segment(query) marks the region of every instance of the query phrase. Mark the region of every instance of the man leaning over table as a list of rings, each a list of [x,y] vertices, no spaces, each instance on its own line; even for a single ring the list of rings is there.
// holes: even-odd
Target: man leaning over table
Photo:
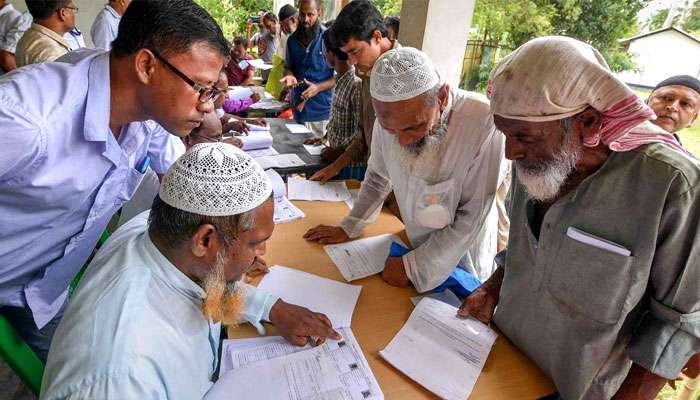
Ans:
[[[268,176],[254,159],[229,143],[204,143],[193,146],[167,172],[151,210],[139,215],[116,231],[95,257],[66,309],[64,317],[57,330],[42,382],[41,399],[201,399],[209,389],[217,366],[221,327],[233,327],[245,319],[264,333],[261,321],[272,321],[280,335],[296,345],[320,344],[328,337],[341,339],[326,316],[286,302],[240,281],[242,276],[265,254],[267,241],[274,231],[272,185]]]
[[[385,52],[372,67],[370,88],[377,117],[367,171],[358,198],[349,214],[339,226],[320,225],[309,230],[303,237],[324,244],[346,241],[359,236],[364,228],[373,221],[374,210],[380,207],[393,188],[408,236],[415,248],[401,257],[388,257],[382,275],[389,284],[402,287],[412,283],[419,292],[431,290],[445,282],[458,266],[484,281],[491,275],[496,247],[498,222],[494,201],[503,154],[504,142],[502,135],[495,129],[486,97],[452,88],[440,81],[434,66],[425,54],[416,49],[403,47]]]
[[[491,107],[497,128],[506,135],[506,156],[515,163],[510,206],[511,224],[504,265],[465,301],[460,312],[488,322],[492,317],[501,331],[554,381],[561,399],[653,399],[668,379],[674,379],[691,357],[700,351],[700,278],[698,228],[700,220],[700,164],[687,154],[671,134],[651,123],[654,113],[623,83],[612,74],[600,53],[586,44],[567,37],[544,37],[528,42],[508,56],[492,72],[490,86]]]
[[[228,44],[215,21],[200,7],[190,0],[135,0],[122,18],[119,33],[111,52],[85,51],[70,63],[45,63],[14,71],[0,77],[0,146],[4,150],[0,162],[0,312],[18,330],[21,337],[44,359],[66,297],[69,283],[88,258],[111,217],[132,196],[148,167],[162,175],[178,156],[179,139],[200,124],[204,114],[213,111],[212,101],[219,93],[213,88],[228,52]],[[182,15],[188,15],[187,23],[183,23]]]

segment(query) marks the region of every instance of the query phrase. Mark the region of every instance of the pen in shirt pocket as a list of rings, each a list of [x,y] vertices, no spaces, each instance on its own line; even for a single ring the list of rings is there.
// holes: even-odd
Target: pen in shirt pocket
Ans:
[[[138,171],[143,174],[145,173],[150,165],[151,160],[149,155],[146,155],[142,160],[135,168]]]

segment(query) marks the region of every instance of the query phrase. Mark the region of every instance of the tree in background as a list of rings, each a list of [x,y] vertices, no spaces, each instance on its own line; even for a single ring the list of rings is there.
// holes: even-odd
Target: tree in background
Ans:
[[[402,4],[402,0],[370,0],[371,3],[375,5],[384,16],[399,16],[401,11]]]
[[[238,35],[245,34],[246,20],[252,16],[257,15],[258,11],[263,10],[269,11],[273,8],[272,0],[196,0],[194,1],[208,11],[219,24],[227,39],[232,41],[234,36]]]

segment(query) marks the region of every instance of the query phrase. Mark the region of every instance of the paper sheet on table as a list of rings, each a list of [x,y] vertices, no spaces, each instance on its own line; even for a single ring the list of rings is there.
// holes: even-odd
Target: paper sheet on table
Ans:
[[[269,169],[264,171],[269,177],[272,184],[273,195],[276,199],[286,196],[286,186],[283,179],[274,169]]]
[[[320,155],[325,146],[321,144],[322,145],[310,145],[304,144],[303,146],[307,152],[311,155]]]
[[[288,197],[292,200],[305,200],[310,201],[314,200],[327,201],[344,201],[351,197],[345,182],[328,182],[323,185],[319,184],[319,182],[307,180],[302,178],[288,178]]]
[[[247,108],[252,109],[279,109],[283,108],[288,107],[288,103],[269,98],[266,98],[252,104]]]
[[[249,99],[254,92],[248,87],[240,86],[230,86],[228,93],[230,99],[238,100]]]
[[[344,200],[344,201],[348,207],[352,210],[355,201],[356,201],[359,194],[360,189],[349,189],[350,197]]]
[[[269,148],[254,150],[250,150],[246,151],[251,157],[256,158],[267,156],[272,156],[280,154],[274,148],[270,147]]]
[[[293,133],[310,133],[311,131],[305,126],[301,124],[286,124],[286,126],[292,134]]]
[[[391,244],[394,241],[402,243],[398,236],[390,234],[376,236],[344,243],[328,245],[323,246],[325,251],[338,268],[342,275],[347,281],[351,281],[373,275],[381,272],[384,268]]]
[[[306,214],[298,208],[285,197],[275,198],[275,206],[273,220],[275,224],[290,222],[297,219],[304,218]]]
[[[258,69],[264,70],[268,70],[273,68],[273,64],[267,64],[264,60],[260,59],[253,59],[251,60],[247,60],[249,64]]]
[[[350,328],[343,328],[338,330],[343,337],[339,342],[329,339],[321,346],[314,348],[310,346],[302,347],[293,346],[280,337],[267,337],[248,339],[225,340],[222,345],[220,379],[207,394],[205,399],[254,398],[270,398],[301,399],[305,395],[316,395],[315,399],[346,399],[350,400],[383,399],[383,394]],[[251,385],[250,382],[265,382],[259,385]]]
[[[265,275],[258,286],[259,290],[278,296],[288,303],[306,307],[313,311],[325,314],[331,321],[334,328],[346,327],[350,326],[354,310],[362,287],[348,284],[325,278],[290,268],[276,265],[271,267],[269,272]]]
[[[475,319],[462,319],[455,316],[458,309],[435,299],[424,298],[418,304],[405,324],[385,349],[380,351],[380,355],[393,366],[441,398],[463,400],[469,396],[479,376],[497,336],[495,332]]]
[[[419,296],[412,297],[411,300],[415,307],[423,298],[430,298],[441,301],[452,306],[457,308],[461,306],[462,302],[456,294],[449,289],[447,289],[441,292],[434,292]]]
[[[270,126],[268,125],[263,125],[265,126],[253,124],[251,123],[246,124],[248,125],[249,131],[253,132],[254,131],[265,131],[270,132]]]
[[[242,148],[244,151],[253,150],[263,149],[272,147],[273,142],[273,138],[269,130],[259,130],[255,131],[251,131],[246,135],[241,135],[237,136],[243,144]]]
[[[294,154],[278,154],[278,155],[258,157],[254,159],[261,165],[263,169],[274,168],[285,168],[305,165],[305,163],[298,155]]]

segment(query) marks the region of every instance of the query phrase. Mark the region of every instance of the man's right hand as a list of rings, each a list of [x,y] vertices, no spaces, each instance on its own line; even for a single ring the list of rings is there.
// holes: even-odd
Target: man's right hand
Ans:
[[[344,242],[350,239],[346,232],[340,227],[323,225],[319,225],[306,232],[302,237],[308,241],[316,241],[321,244],[332,244]]]
[[[498,300],[489,290],[479,287],[466,298],[458,311],[458,316],[465,318],[471,316],[475,318],[483,323],[488,325],[494,313]]]
[[[311,176],[308,180],[314,181],[318,181],[322,185],[333,178],[339,174],[342,168],[338,168],[335,163],[334,163],[318,171]]]
[[[281,298],[272,307],[269,315],[270,321],[274,324],[277,329],[278,333],[291,343],[298,346],[303,346],[309,344],[316,346],[324,343],[327,337],[337,340],[341,340],[341,335],[332,328],[332,323],[324,314],[313,312],[306,308],[284,302]]]
[[[293,87],[297,85],[298,83],[297,79],[292,75],[287,75],[280,79],[280,83],[284,84],[287,87]]]
[[[304,142],[305,145],[320,145],[324,144],[325,140],[325,136],[323,137],[315,137],[306,139]]]

